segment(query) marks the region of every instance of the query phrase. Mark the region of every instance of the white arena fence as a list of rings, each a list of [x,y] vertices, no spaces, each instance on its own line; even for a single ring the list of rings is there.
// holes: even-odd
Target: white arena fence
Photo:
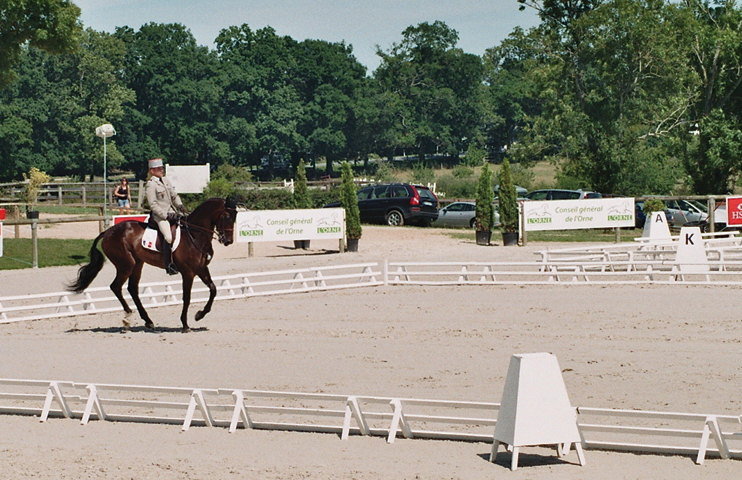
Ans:
[[[583,250],[574,249],[537,252],[543,259],[532,262],[400,262],[366,263],[230,275],[213,278],[217,288],[217,300],[387,285],[458,285],[653,284],[708,285],[742,285],[742,247],[718,247],[707,250],[709,261],[698,263],[676,261],[676,250],[617,251],[609,247],[591,247]],[[79,294],[63,291],[0,297],[0,324],[23,321],[122,311],[120,304],[108,287],[96,287]],[[181,279],[174,279],[170,281],[140,284],[140,297],[145,308],[182,304]],[[198,280],[193,287],[191,304],[204,303],[208,298],[208,289]],[[133,303],[124,288],[124,296],[133,308]]]
[[[249,273],[216,277],[212,278],[217,287],[217,300],[244,298],[259,296],[374,286],[382,285],[382,275],[376,262],[359,264]],[[119,302],[108,287],[88,288],[83,294],[73,294],[67,291],[0,297],[0,324],[31,320],[66,317],[88,314],[123,311]],[[145,308],[182,304],[182,284],[179,278],[170,281],[140,284],[140,297]],[[209,289],[197,279],[192,290],[191,304],[204,303],[208,300]],[[124,285],[124,296],[132,309],[134,305]]]
[[[269,391],[228,388],[196,388],[82,383],[70,381],[0,379],[0,414],[37,416],[42,423],[51,418],[78,419],[83,426],[92,420],[149,423],[176,424],[185,432],[192,426],[221,427],[232,433],[240,429],[253,429],[332,433],[346,441],[351,435],[382,436],[391,444],[399,437],[483,442],[492,443],[499,405],[495,403],[371,396]],[[583,447],[587,449],[685,455],[695,456],[699,465],[710,455],[726,459],[742,459],[742,418],[738,416],[577,407],[577,418]]]

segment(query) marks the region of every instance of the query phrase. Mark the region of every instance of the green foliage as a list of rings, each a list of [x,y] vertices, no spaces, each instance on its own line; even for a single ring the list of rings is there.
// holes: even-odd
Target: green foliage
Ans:
[[[535,173],[532,168],[526,166],[522,164],[518,163],[519,164],[511,164],[511,174],[514,185],[517,185],[530,190],[535,182]]]
[[[510,164],[506,158],[502,164],[498,175],[499,185],[498,193],[499,201],[499,214],[503,232],[519,232],[519,227],[518,223],[519,221],[516,190],[512,180]]]
[[[222,198],[235,198],[239,195],[240,189],[236,182],[248,182],[252,180],[252,173],[245,167],[234,166],[226,163],[219,166],[215,172],[211,175],[211,179],[204,190],[204,198],[211,198],[215,197]]]
[[[393,181],[395,179],[394,172],[390,164],[390,163],[379,160],[376,164],[377,166],[374,176],[377,181],[381,183]]]
[[[430,167],[421,162],[417,162],[413,167],[412,173],[412,177],[413,183],[421,184],[424,185],[435,181],[435,171]]]
[[[472,143],[470,143],[466,152],[464,160],[464,165],[471,167],[475,167],[479,166],[483,164],[485,160],[486,151]]]
[[[477,189],[477,179],[470,177],[463,178],[461,177],[457,177],[451,174],[443,174],[436,179],[436,190],[439,192],[444,192],[447,198],[458,198],[471,199],[475,198]]]
[[[73,3],[66,0],[39,0],[31,2],[3,1],[0,10],[0,89],[6,86],[16,79],[16,73],[13,68],[19,61],[23,48],[28,45],[52,53],[69,53],[75,49],[81,28],[79,20],[80,8]]]
[[[476,198],[475,225],[477,231],[492,231],[494,224],[494,194],[492,182],[493,176],[488,164],[485,164],[481,171],[477,187]]]
[[[35,206],[38,200],[38,196],[40,192],[42,185],[49,182],[51,178],[49,175],[35,167],[32,167],[29,171],[28,175],[24,174],[25,185],[23,186],[22,197],[23,202],[31,206]]]
[[[115,125],[118,135],[107,142],[107,159],[110,169],[134,171],[138,179],[146,176],[144,160],[160,155],[175,164],[257,166],[268,153],[292,161],[325,159],[326,175],[339,160],[361,161],[415,152],[420,160],[412,181],[432,183],[432,173],[424,166],[434,154],[451,161],[467,148],[464,164],[479,165],[482,154],[510,160],[514,184],[533,187],[528,167],[543,160],[559,165],[559,186],[626,195],[665,194],[677,189],[677,179],[685,179],[688,193],[725,193],[736,187],[742,171],[742,97],[739,93],[742,74],[742,10],[737,2],[671,2],[656,0],[583,0],[576,2],[523,0],[521,4],[538,10],[540,26],[526,31],[518,28],[481,58],[458,49],[458,33],[440,21],[409,26],[387,50],[379,49],[380,67],[369,77],[349,45],[313,39],[297,41],[268,27],[253,31],[246,24],[221,30],[214,51],[199,45],[186,26],[178,24],[144,24],[137,30],[120,26],[113,35],[80,27],[78,8],[66,0],[41,0],[33,2],[9,2],[0,21],[0,116],[0,181],[18,180],[31,166],[59,175],[101,176],[102,141],[90,133],[103,122]],[[392,181],[391,164],[375,162],[379,181]],[[228,184],[215,184],[215,192],[228,191]]]
[[[204,190],[204,198],[223,198],[236,197],[239,190],[234,182],[223,177],[220,177],[211,179]]]
[[[647,199],[644,203],[642,210],[644,214],[648,217],[654,212],[660,212],[665,210],[666,206],[662,200],[656,199]]]
[[[226,179],[233,182],[250,182],[253,180],[253,176],[251,172],[247,167],[231,165],[232,164],[224,163],[217,168],[211,176],[212,179]]]
[[[704,194],[725,194],[733,192],[735,180],[742,171],[742,160],[739,154],[742,149],[742,118],[737,114],[726,113],[720,109],[713,109],[699,124],[699,139],[685,139],[683,162],[688,175],[687,179],[692,191]]]
[[[356,188],[353,179],[353,175],[351,167],[348,162],[343,162],[341,169],[342,175],[342,180],[340,198],[340,206],[345,209],[346,237],[350,239],[361,239],[362,231]]]
[[[240,190],[237,195],[238,201],[246,206],[249,210],[272,210],[289,209],[293,208],[293,196],[290,191],[283,189],[252,189],[248,190]]]
[[[305,164],[303,159],[301,159],[296,170],[296,174],[293,197],[294,197],[294,206],[298,209],[306,209],[311,207],[308,192],[306,169]]]
[[[462,165],[458,165],[453,169],[452,174],[454,177],[464,179],[472,177],[474,174],[474,170],[467,166]]]
[[[381,64],[374,73],[374,77],[383,91],[377,99],[382,117],[380,123],[384,144],[394,147],[403,147],[417,151],[422,159],[435,152],[454,156],[466,147],[465,139],[477,138],[480,120],[486,109],[481,101],[483,68],[481,59],[456,47],[459,37],[457,32],[439,20],[431,24],[426,22],[406,28],[402,33],[402,41],[385,52],[380,49],[376,52],[381,57]]]

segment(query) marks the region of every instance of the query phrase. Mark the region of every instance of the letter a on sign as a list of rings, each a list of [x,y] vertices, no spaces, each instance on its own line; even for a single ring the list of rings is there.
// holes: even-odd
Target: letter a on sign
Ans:
[[[671,235],[664,211],[652,212],[651,216],[647,218],[642,235],[642,238],[648,238],[658,240],[670,240]]]

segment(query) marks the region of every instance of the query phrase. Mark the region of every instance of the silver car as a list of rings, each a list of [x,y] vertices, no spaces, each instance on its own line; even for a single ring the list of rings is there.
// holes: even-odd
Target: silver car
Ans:
[[[435,227],[463,227],[474,228],[475,224],[475,214],[476,204],[473,202],[454,202],[439,210],[438,218],[431,225]],[[497,206],[495,206],[495,225],[499,225],[500,221],[499,214],[497,210]]]
[[[707,206],[700,202],[692,200],[666,200],[667,209],[673,214],[673,224],[678,227],[681,227],[687,223],[701,223],[707,220],[708,217]]]

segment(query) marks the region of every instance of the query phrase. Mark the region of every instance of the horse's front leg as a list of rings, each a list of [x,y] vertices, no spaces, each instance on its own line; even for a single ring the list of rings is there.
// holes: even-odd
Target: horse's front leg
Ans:
[[[199,273],[199,277],[203,282],[209,289],[209,298],[206,304],[202,310],[198,311],[195,317],[195,321],[199,321],[207,315],[210,311],[215,297],[217,293],[217,288],[212,279],[209,271],[206,267],[203,272]]]
[[[190,302],[191,298],[191,293],[193,282],[193,274],[189,272],[182,274],[182,288],[183,292],[182,296],[183,302],[183,306],[181,314],[182,332],[186,333],[190,331],[187,320],[187,315]]]

